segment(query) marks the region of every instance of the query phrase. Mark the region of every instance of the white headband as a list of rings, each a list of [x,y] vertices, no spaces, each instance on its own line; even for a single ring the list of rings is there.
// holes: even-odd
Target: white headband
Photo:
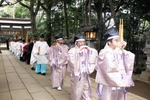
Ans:
[[[107,38],[107,40],[119,37],[120,36],[110,36],[112,37]]]
[[[75,41],[85,41],[85,39],[78,39]]]
[[[57,38],[59,39],[55,39],[58,40],[62,40],[64,38]]]

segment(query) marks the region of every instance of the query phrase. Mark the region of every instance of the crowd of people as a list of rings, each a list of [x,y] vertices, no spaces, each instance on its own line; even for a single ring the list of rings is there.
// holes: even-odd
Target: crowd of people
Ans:
[[[96,74],[95,81],[98,84],[96,92],[99,96],[99,100],[127,100],[126,95],[129,87],[134,86],[134,83],[132,79],[132,75],[134,63],[134,59],[135,55],[129,51],[125,50],[127,43],[124,41],[119,41],[119,37],[118,32],[115,28],[110,28],[104,35],[106,42],[105,47],[98,52],[97,50],[86,45],[85,37],[81,34],[75,35],[74,39],[75,47],[70,48],[64,43],[62,34],[55,34],[55,41],[50,47],[44,39],[44,34],[40,35],[38,40],[35,36],[31,42],[25,43],[25,41],[20,39],[14,40],[9,41],[9,49],[13,54],[17,56],[18,59],[25,62],[31,66],[31,70],[35,70],[35,73],[43,75],[46,75],[46,67],[48,63],[51,68],[50,72],[51,80],[51,84],[52,88],[59,90],[59,91],[63,89],[63,83],[66,73],[66,71],[70,72],[71,90],[71,100],[92,100],[92,91],[91,87],[90,74],[96,70]]]

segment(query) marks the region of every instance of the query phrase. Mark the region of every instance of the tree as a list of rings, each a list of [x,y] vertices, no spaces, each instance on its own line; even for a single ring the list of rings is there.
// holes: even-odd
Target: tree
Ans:
[[[30,12],[31,21],[32,25],[32,34],[35,34],[36,32],[36,16],[39,10],[40,4],[40,2],[35,0],[17,0],[19,3],[21,5],[28,9]],[[24,3],[24,2],[28,2],[28,5]]]
[[[43,2],[42,2],[39,0],[41,6],[46,13],[46,17],[47,15],[46,20],[46,29],[47,33],[46,31],[47,35],[47,39],[48,37],[47,41],[49,45],[51,45],[52,37],[51,24],[51,9],[54,2],[54,0],[43,0]]]
[[[0,7],[2,7],[10,5],[14,5],[18,2],[15,0],[0,0]]]
[[[26,8],[25,7],[20,5],[21,4],[17,4],[16,7],[12,7],[15,9],[15,18],[30,18],[30,11]]]

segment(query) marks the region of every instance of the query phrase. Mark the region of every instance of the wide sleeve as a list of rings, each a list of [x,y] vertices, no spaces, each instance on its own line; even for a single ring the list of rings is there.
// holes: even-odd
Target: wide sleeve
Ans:
[[[67,64],[67,60],[68,50],[68,46],[51,46],[48,52],[48,59],[51,67],[52,66],[59,66],[57,67],[61,66],[60,67],[63,65]]]
[[[98,59],[98,65],[97,70],[96,79],[95,79],[97,83],[107,86],[116,87],[125,87],[124,78],[123,78],[121,73],[120,72],[120,67],[119,62],[121,62],[120,56],[121,55],[117,53],[119,52],[110,52],[106,50],[104,50],[104,49],[100,51]]]
[[[36,60],[37,62],[37,58],[38,54],[37,56],[38,51],[38,47],[39,47],[37,43],[36,42],[33,46],[33,48],[31,54],[31,58],[30,62],[31,66]]]
[[[64,45],[63,45],[59,47],[58,48],[58,65],[63,65],[67,64],[67,63],[68,49],[69,49],[68,46]]]
[[[88,66],[88,73],[90,74],[96,69],[97,65],[98,51],[92,48],[91,48],[89,52]]]
[[[78,55],[79,51],[78,49],[73,48],[69,50],[68,55],[68,71],[76,76],[79,76],[80,72],[78,71],[80,71],[79,64],[79,59]]]
[[[56,65],[55,58],[56,60],[55,55],[57,51],[54,52],[54,51],[53,47],[50,47],[48,51],[48,55],[47,55],[49,62],[50,66],[52,66]]]
[[[132,79],[133,70],[134,66],[134,62],[135,56],[132,52],[128,51],[125,51],[123,54],[124,65],[126,73],[126,85],[130,86],[134,86],[134,83]]]

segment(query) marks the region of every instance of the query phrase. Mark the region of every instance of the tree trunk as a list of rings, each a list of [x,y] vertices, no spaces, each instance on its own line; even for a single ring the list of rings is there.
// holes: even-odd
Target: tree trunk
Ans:
[[[103,14],[102,10],[102,6],[103,2],[101,1],[97,1],[95,0],[94,3],[97,14],[98,22],[99,28],[97,28],[101,31],[98,31],[97,36],[99,41],[98,42],[99,46],[97,47],[98,49],[102,48],[101,42],[105,28],[105,24],[102,17],[102,12]]]
[[[46,23],[47,28],[46,26],[47,35],[46,33],[47,37],[47,42],[50,47],[51,45],[52,40],[51,37],[52,39],[51,25],[51,13],[52,1],[47,0],[49,1],[45,0],[44,3],[41,3],[40,1],[42,0],[39,0],[40,4],[43,9],[46,13],[47,16]]]
[[[34,12],[34,5],[35,1],[34,3],[35,0],[31,0],[30,5],[30,9],[31,17],[32,29],[32,34],[35,34],[36,30],[36,22],[35,19],[36,21],[36,16]]]
[[[36,32],[36,17],[32,12],[31,14],[31,20],[32,26],[31,24],[32,27],[32,31],[31,29],[32,34],[35,34]]]
[[[65,32],[68,39],[69,37],[68,24],[68,17],[67,13],[67,9],[66,5],[67,7],[66,0],[64,2],[64,9],[65,21]]]
[[[31,30],[32,34],[35,34],[36,31],[36,16],[40,6],[39,2],[36,4],[37,5],[36,8],[35,7],[34,4],[36,3],[36,0],[31,0],[29,1],[30,4],[29,6],[23,3],[22,1],[19,0],[17,0],[19,2],[19,4],[27,8],[27,9],[29,9],[30,12],[30,15],[31,15],[31,23],[33,24],[31,26],[32,26],[32,30]],[[35,10],[34,10],[35,9]]]
[[[85,16],[85,26],[88,26],[88,0],[85,1],[84,11],[86,12],[84,12]]]
[[[88,23],[89,26],[92,25],[91,20],[91,4],[92,0],[89,0],[88,5],[88,13],[89,11]]]
[[[46,24],[47,28],[46,27],[47,31],[47,42],[50,47],[51,45],[51,41],[52,43],[51,37],[52,39],[51,35],[52,37],[51,30],[51,12],[49,11],[46,12],[47,16],[47,22],[46,20],[47,24],[46,22],[47,26]]]
[[[111,11],[112,18],[114,18],[114,23],[117,23],[116,22],[116,16],[115,11],[112,0],[109,0],[110,7]],[[117,24],[115,24],[115,25],[116,25]]]

